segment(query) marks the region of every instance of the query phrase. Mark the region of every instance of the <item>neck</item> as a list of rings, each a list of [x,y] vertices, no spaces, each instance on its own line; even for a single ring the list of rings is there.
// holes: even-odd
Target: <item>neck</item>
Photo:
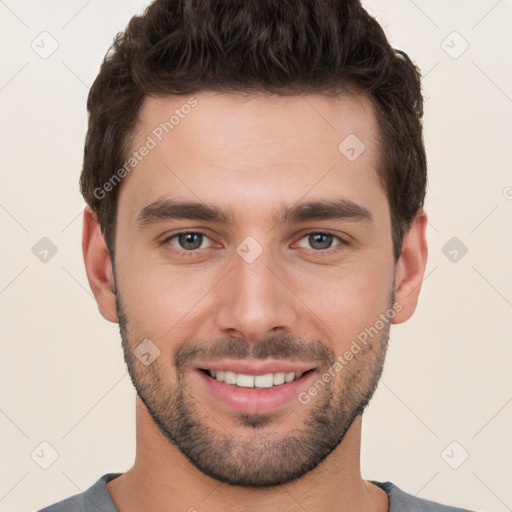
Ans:
[[[153,421],[141,401],[137,399],[136,417],[137,433],[136,459],[132,468],[107,484],[108,491],[119,512],[129,512],[142,510],[146,512],[169,511],[212,512],[220,510],[228,512],[268,512],[278,510],[287,512],[307,510],[311,512],[346,510],[356,511],[387,512],[389,504],[387,494],[379,488],[363,480],[360,473],[360,452],[362,417],[356,417],[343,440],[322,464],[296,481],[284,485],[267,488],[247,488],[232,486],[213,479],[199,471],[178,449],[165,438]]]

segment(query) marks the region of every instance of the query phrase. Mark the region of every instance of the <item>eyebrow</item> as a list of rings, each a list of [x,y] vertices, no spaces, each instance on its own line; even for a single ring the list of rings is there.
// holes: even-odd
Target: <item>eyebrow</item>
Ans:
[[[180,219],[207,221],[225,224],[234,224],[234,214],[232,210],[225,210],[213,205],[202,202],[179,201],[170,199],[160,199],[151,203],[140,210],[136,219],[137,226],[141,227],[169,220]],[[284,207],[273,217],[274,224],[295,223],[317,220],[344,220],[373,222],[372,213],[365,207],[347,199],[339,199],[337,200],[328,200],[312,201]]]
[[[373,218],[371,212],[365,207],[347,199],[340,199],[336,200],[324,200],[301,203],[291,207],[285,207],[273,218],[276,224],[304,222],[314,220],[339,220],[362,221],[372,222]]]
[[[213,205],[201,202],[179,201],[168,199],[161,199],[153,202],[141,209],[137,216],[136,222],[137,226],[142,227],[147,225],[174,219],[183,219],[209,221],[218,222],[226,224],[232,224],[234,219],[232,212],[223,210]]]

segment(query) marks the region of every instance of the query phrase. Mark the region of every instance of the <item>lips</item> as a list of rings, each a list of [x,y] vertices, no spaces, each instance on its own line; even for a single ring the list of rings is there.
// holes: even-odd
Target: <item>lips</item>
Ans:
[[[199,377],[201,385],[208,394],[232,411],[256,414],[268,413],[279,409],[290,403],[300,405],[297,399],[299,393],[305,389],[316,375],[314,365],[302,364],[283,361],[266,362],[236,361],[223,361],[225,362],[200,365],[194,373]]]

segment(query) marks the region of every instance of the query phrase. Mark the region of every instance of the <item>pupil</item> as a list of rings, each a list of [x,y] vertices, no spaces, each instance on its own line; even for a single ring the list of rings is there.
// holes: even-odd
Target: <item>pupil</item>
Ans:
[[[200,247],[201,243],[201,239],[202,235],[199,233],[188,233],[180,235],[179,241],[181,246],[186,249],[196,249]]]
[[[312,246],[313,247],[319,249],[328,249],[332,241],[332,235],[320,233],[310,235],[310,242]]]

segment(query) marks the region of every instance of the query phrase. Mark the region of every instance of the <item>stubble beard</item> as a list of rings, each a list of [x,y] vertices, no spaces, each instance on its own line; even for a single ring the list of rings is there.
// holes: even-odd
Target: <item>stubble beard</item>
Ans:
[[[297,401],[298,418],[304,418],[302,407],[308,407],[306,418],[284,436],[276,434],[276,429],[283,420],[279,413],[257,414],[237,413],[231,418],[234,428],[229,428],[226,420],[216,422],[196,397],[187,380],[189,368],[186,363],[199,353],[220,354],[236,359],[269,357],[289,359],[291,355],[305,360],[313,354],[319,362],[319,378],[335,363],[336,357],[334,351],[319,341],[307,342],[295,338],[273,337],[255,345],[248,345],[239,340],[225,340],[216,343],[215,349],[206,349],[198,344],[184,344],[176,351],[172,373],[161,366],[161,358],[157,358],[151,365],[145,366],[134,356],[134,350],[144,337],[131,336],[126,308],[117,289],[116,304],[125,359],[132,382],[141,400],[160,431],[170,443],[174,445],[205,475],[234,486],[261,488],[279,486],[300,478],[321,464],[341,442],[356,417],[362,414],[375,392],[382,373],[389,337],[389,321],[370,344],[363,347],[330,382],[325,384],[307,406]]]

